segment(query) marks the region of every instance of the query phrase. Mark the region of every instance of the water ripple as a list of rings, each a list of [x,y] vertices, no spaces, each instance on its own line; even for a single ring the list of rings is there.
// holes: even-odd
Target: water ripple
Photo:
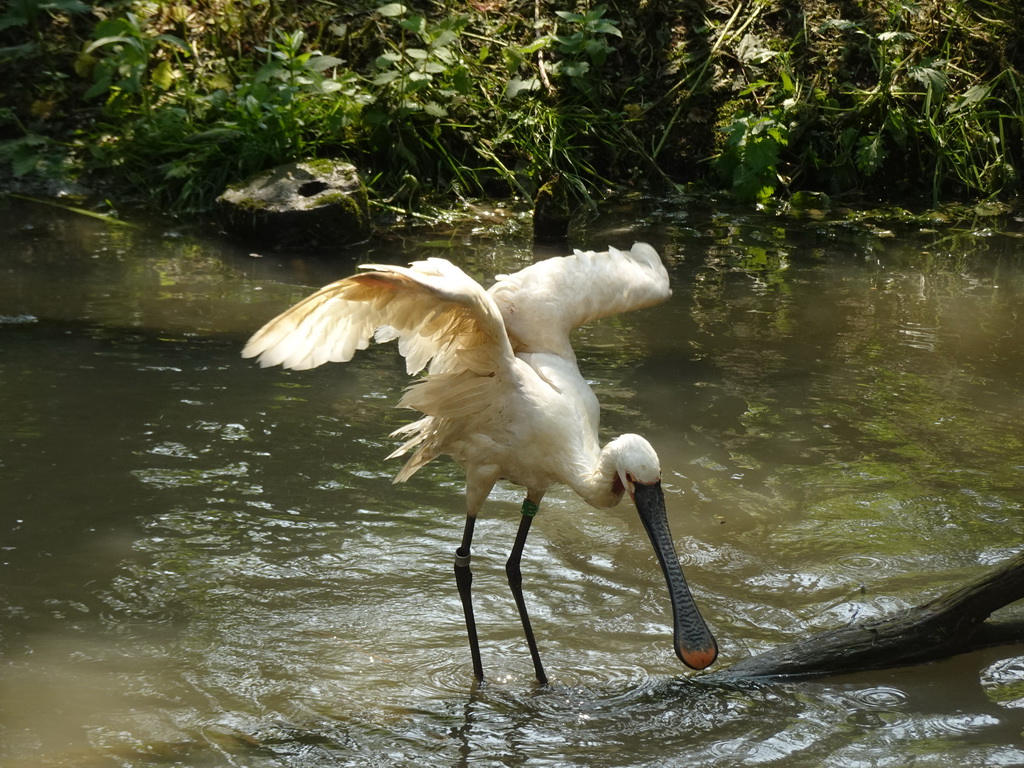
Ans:
[[[892,568],[892,564],[883,558],[864,554],[853,554],[841,556],[835,559],[835,566],[841,569],[853,571],[866,571],[876,575]]]
[[[910,719],[904,710],[908,702],[908,695],[903,691],[894,687],[878,686],[850,692],[839,699],[847,710],[846,721],[861,728],[897,728],[905,726]]]
[[[990,700],[1007,709],[1024,709],[1024,656],[1016,656],[996,662],[982,671],[980,681],[985,694]]]
[[[39,322],[38,318],[29,314],[22,314],[18,315],[0,315],[0,325],[19,325],[34,324]]]

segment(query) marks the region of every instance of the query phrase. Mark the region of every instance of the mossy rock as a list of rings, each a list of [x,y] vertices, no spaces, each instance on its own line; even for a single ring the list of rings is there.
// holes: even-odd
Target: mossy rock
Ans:
[[[321,251],[362,241],[368,238],[371,232],[366,190],[355,167],[345,162],[317,159],[286,164],[260,173],[242,183],[230,187],[217,198],[217,208],[221,222],[229,232],[243,239],[276,249],[311,249]]]

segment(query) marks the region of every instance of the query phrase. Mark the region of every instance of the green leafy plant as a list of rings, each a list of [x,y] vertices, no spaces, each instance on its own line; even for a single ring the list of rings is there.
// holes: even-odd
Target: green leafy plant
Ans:
[[[1021,134],[1021,119],[1014,117],[1016,106],[996,97],[1002,91],[1013,97],[1013,71],[1008,69],[986,82],[964,78],[965,70],[956,63],[966,53],[955,45],[950,31],[937,42],[925,39],[926,31],[910,29],[918,14],[916,7],[890,2],[883,32],[868,28],[865,23],[833,18],[820,25],[822,34],[834,29],[846,36],[860,37],[870,57],[871,84],[847,90],[848,107],[835,109],[833,121],[846,123],[836,144],[841,150],[831,165],[852,164],[861,178],[877,178],[884,169],[896,178],[917,177],[929,187],[934,204],[950,188],[976,194],[994,194],[1015,178],[1013,148],[1007,137]],[[965,2],[957,2],[951,9],[952,20],[962,19],[967,13]]]
[[[303,51],[304,33],[280,33],[266,46],[257,49],[267,57],[255,72],[243,74],[236,88],[216,90],[208,99],[215,107],[216,128],[234,128],[263,148],[267,162],[279,162],[297,157],[328,141],[339,141],[355,121],[368,98],[361,90],[352,73],[338,69],[342,63],[340,59],[315,51]]]
[[[367,86],[369,97],[363,120],[369,140],[366,146],[370,161],[384,170],[378,179],[381,188],[395,193],[410,178],[422,178],[432,186],[449,183],[478,192],[480,183],[473,169],[476,154],[460,136],[470,130],[469,123],[479,121],[484,104],[470,71],[472,62],[462,47],[462,33],[468,21],[467,16],[456,14],[433,21],[399,3],[390,3],[375,9],[382,31],[383,51],[375,58],[374,69]]]
[[[786,182],[780,171],[780,152],[789,142],[788,130],[781,120],[781,114],[774,112],[771,116],[739,115],[723,130],[726,134],[725,148],[715,161],[716,169],[730,185],[735,194],[742,199],[761,201],[771,197],[779,186]]]
[[[91,11],[90,6],[79,0],[8,0],[6,9],[0,16],[0,32],[13,27],[18,28],[35,26],[41,17],[56,13],[81,14]]]
[[[393,3],[378,8],[377,13],[396,21],[400,32],[397,42],[388,41],[388,49],[375,60],[378,71],[371,81],[378,89],[377,101],[387,109],[396,109],[401,117],[422,111],[432,117],[446,117],[452,100],[470,93],[472,83],[458,46],[460,34],[468,19],[464,16],[449,17],[437,23],[429,23],[423,15],[410,14],[404,5]]]
[[[60,153],[56,152],[52,141],[46,137],[36,134],[29,134],[22,137],[0,143],[0,160],[9,163],[12,174],[17,179],[33,173],[43,173],[61,157]]]
[[[152,85],[157,93],[170,89],[173,80],[171,57],[176,54],[189,56],[192,51],[182,39],[170,34],[150,34],[135,15],[129,12],[121,17],[101,21],[94,30],[94,39],[82,53],[89,60],[80,64],[83,68],[92,63],[94,84],[84,93],[87,99],[106,94],[108,109],[130,109],[132,100],[137,101],[142,110],[148,110],[154,103],[154,90],[146,86]],[[157,52],[170,55],[157,57]],[[144,80],[148,73],[149,81]]]
[[[593,68],[600,68],[614,49],[608,42],[609,36],[621,38],[622,34],[618,27],[618,22],[604,17],[608,6],[599,5],[583,13],[564,11],[555,12],[570,28],[570,33],[554,36],[558,51],[563,57],[553,68],[554,73],[568,77],[574,86],[588,92],[592,91],[595,83],[588,78]]]

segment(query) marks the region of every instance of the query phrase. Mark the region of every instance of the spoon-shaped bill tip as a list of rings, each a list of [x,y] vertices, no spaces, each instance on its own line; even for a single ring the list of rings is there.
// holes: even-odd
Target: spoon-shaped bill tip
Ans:
[[[685,665],[694,670],[701,670],[706,668],[713,664],[717,658],[718,652],[717,646],[713,641],[710,647],[700,648],[686,648],[679,646],[676,647],[676,654]]]

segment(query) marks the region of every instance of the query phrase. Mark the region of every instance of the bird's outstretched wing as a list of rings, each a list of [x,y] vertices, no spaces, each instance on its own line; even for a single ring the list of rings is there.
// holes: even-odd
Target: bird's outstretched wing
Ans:
[[[584,323],[610,315],[651,306],[667,300],[671,294],[668,274],[657,252],[647,243],[636,243],[628,253],[611,247],[605,252],[576,251],[571,256],[552,258],[534,264],[510,275],[500,275],[489,291],[502,315],[508,336],[517,352],[553,352],[569,359],[574,358],[568,338],[571,331]]]
[[[410,375],[419,372],[433,359],[431,374],[466,369],[488,376],[510,362],[512,352],[500,314],[491,298],[476,281],[445,259],[432,258],[403,267],[371,264],[360,267],[366,271],[325,286],[267,323],[250,338],[242,353],[243,357],[258,357],[261,367],[279,365],[293,369],[310,369],[328,362],[348,362],[358,350],[368,347],[371,337],[383,342],[397,339]]]
[[[410,375],[419,372],[430,363],[429,374],[408,388],[398,405],[420,411],[426,417],[396,430],[393,434],[407,439],[388,459],[417,448],[394,480],[401,483],[447,448],[448,444],[487,420],[492,410],[504,400],[502,389],[515,379],[513,351],[495,302],[476,281],[445,259],[432,258],[406,266],[362,265],[367,271],[328,285],[274,318],[250,338],[242,353],[244,357],[258,357],[262,366],[282,365],[293,369],[309,369],[327,362],[347,362],[373,338],[383,342],[397,339]]]

